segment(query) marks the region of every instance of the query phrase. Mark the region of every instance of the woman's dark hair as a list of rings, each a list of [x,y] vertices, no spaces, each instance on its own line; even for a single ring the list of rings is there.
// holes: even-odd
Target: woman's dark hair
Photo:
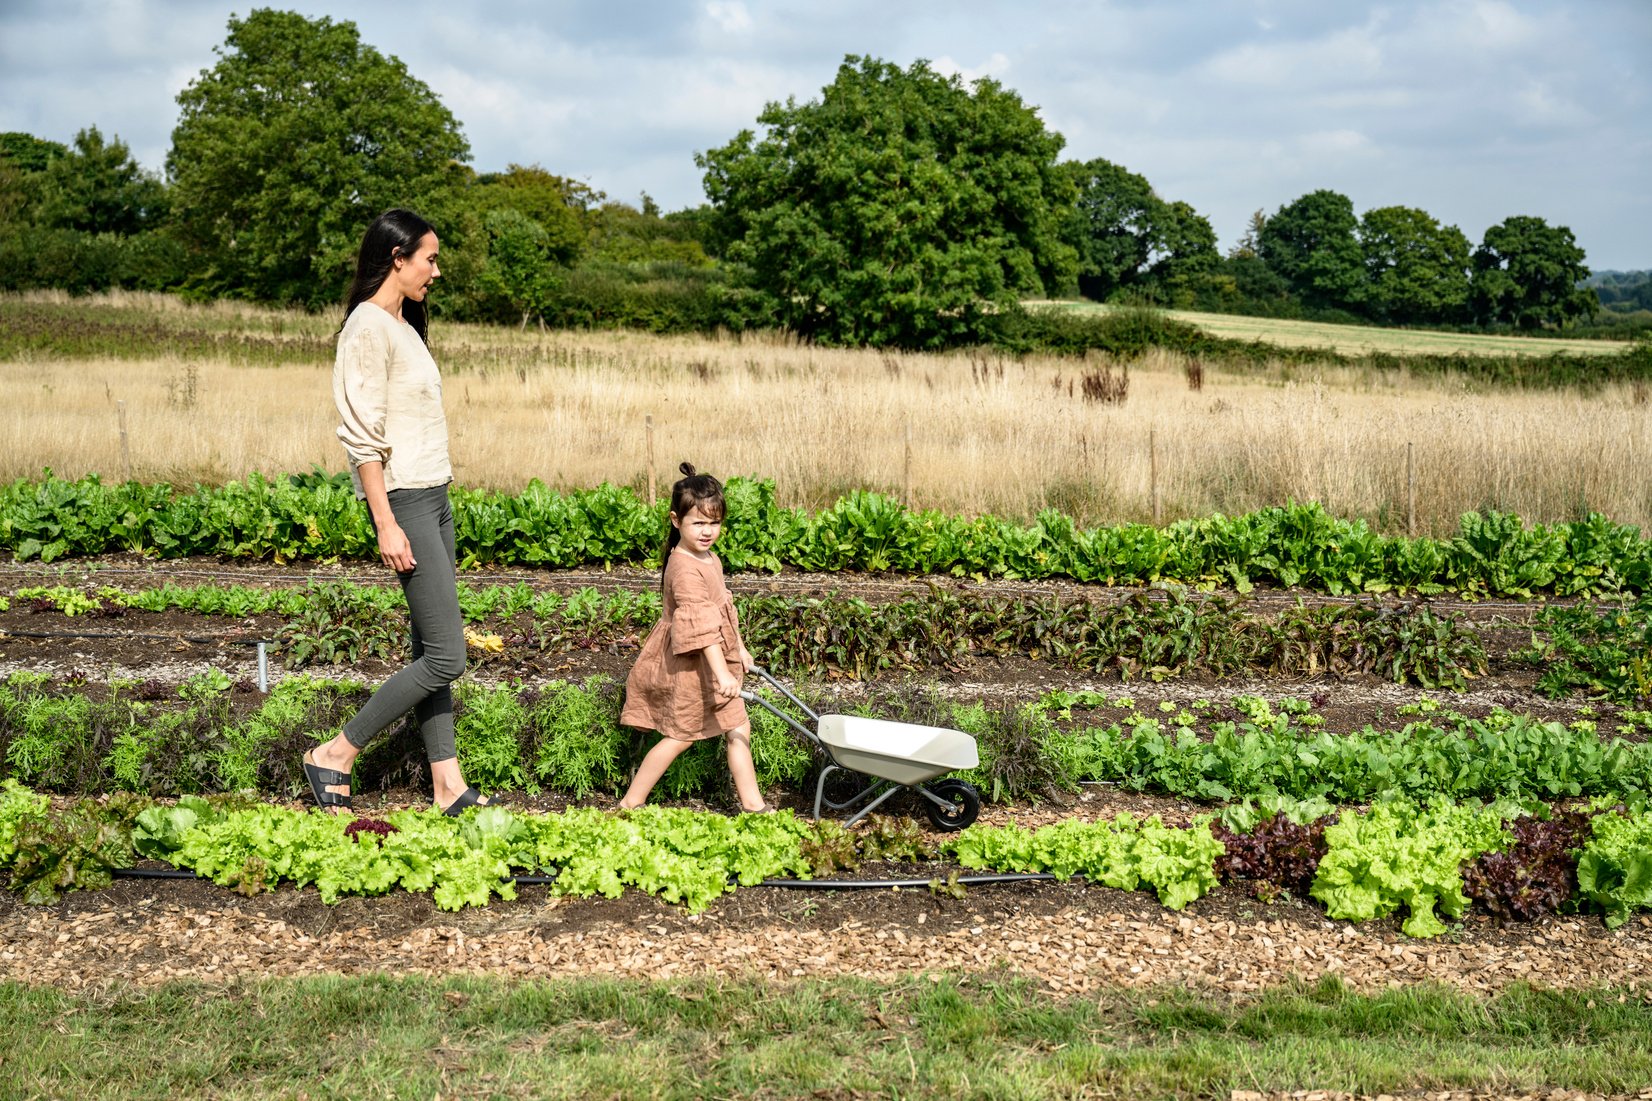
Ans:
[[[395,258],[411,256],[424,236],[433,232],[433,227],[411,210],[396,208],[381,213],[367,229],[358,252],[355,273],[346,300],[346,321],[356,307],[373,296],[393,269]],[[401,314],[428,344],[428,321],[425,303],[406,298]]]
[[[678,467],[684,477],[673,484],[670,511],[681,520],[697,507],[707,515],[721,519],[727,514],[723,487],[720,481],[711,475],[699,474],[691,463],[683,462]],[[671,553],[680,541],[680,529],[675,525],[670,525],[662,556],[662,585],[664,568],[669,562]]]

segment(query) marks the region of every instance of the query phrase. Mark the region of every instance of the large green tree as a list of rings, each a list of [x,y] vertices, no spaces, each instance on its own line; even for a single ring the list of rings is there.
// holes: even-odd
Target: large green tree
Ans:
[[[1077,191],[1067,237],[1078,253],[1078,287],[1086,297],[1102,301],[1140,281],[1149,264],[1156,212],[1161,203],[1146,178],[1102,157],[1085,162],[1070,162],[1066,167],[1071,174]]]
[[[0,132],[0,226],[15,226],[34,222],[40,204],[46,169],[53,160],[68,155],[67,147],[57,142],[48,141],[23,132]]]
[[[1469,296],[1469,241],[1456,226],[1442,226],[1422,209],[1394,206],[1369,210],[1361,219],[1357,234],[1364,260],[1367,283],[1363,296],[1366,312],[1376,319],[1401,324],[1454,322],[1462,318]]]
[[[1487,230],[1480,247],[1474,252],[1471,297],[1476,320],[1483,324],[1512,325],[1525,330],[1564,325],[1577,318],[1593,316],[1600,304],[1596,295],[1581,285],[1590,273],[1585,263],[1585,253],[1566,226],[1549,226],[1542,217],[1513,216]]]
[[[50,160],[42,171],[41,201],[37,219],[40,225],[92,233],[110,233],[126,236],[154,227],[166,218],[167,194],[161,181],[141,168],[118,136],[106,142],[96,126],[77,132],[72,148]]]
[[[504,210],[515,211],[537,223],[545,232],[544,246],[554,263],[566,266],[575,262],[587,247],[589,209],[602,200],[602,194],[577,181],[556,175],[537,165],[527,166],[512,164],[503,172],[478,175],[467,201],[484,214]]]
[[[713,263],[695,234],[699,227],[691,216],[663,216],[654,201],[645,192],[640,208],[614,201],[606,201],[590,213],[590,262],[602,264],[662,264],[681,265],[691,268],[709,268]]]
[[[1166,202],[1158,196],[1145,178],[1101,157],[1087,162],[1067,164],[1078,192],[1066,234],[1079,256],[1079,290],[1088,297],[1103,301],[1123,291],[1137,290],[1164,299],[1175,285],[1218,261],[1215,234],[1208,221],[1185,202]]]
[[[547,299],[558,283],[559,273],[566,270],[555,255],[557,245],[539,222],[512,208],[506,207],[489,212],[483,219],[484,236],[487,246],[487,260],[475,278],[475,293],[483,309],[496,318],[501,309],[510,311],[524,328],[531,318],[543,315]]]
[[[1262,225],[1257,235],[1257,250],[1270,267],[1283,277],[1302,301],[1311,306],[1348,309],[1358,305],[1366,283],[1363,259],[1355,234],[1358,223],[1349,197],[1324,189],[1309,193],[1285,205]]]
[[[0,160],[17,170],[28,173],[43,172],[53,159],[68,155],[68,148],[61,143],[39,138],[23,131],[0,132]]]
[[[1153,263],[1149,270],[1149,277],[1154,286],[1173,298],[1183,284],[1218,265],[1221,259],[1214,230],[1209,221],[1186,202],[1178,200],[1163,205],[1154,242]]]
[[[1070,178],[1056,163],[1063,142],[1017,94],[986,78],[967,86],[919,61],[905,69],[871,58],[849,56],[818,101],[770,103],[758,117],[763,137],[744,130],[726,145],[698,156],[707,195],[718,211],[728,259],[749,265],[757,288],[770,296],[778,319],[801,334],[829,342],[937,346],[977,337],[982,318],[1025,297],[1063,291],[1072,284],[1077,259],[1061,236],[1061,220],[1074,195]]]
[[[412,76],[402,62],[363,43],[354,24],[261,8],[228,23],[229,33],[216,64],[202,73],[177,96],[181,111],[168,160],[177,230],[201,255],[204,290],[317,306],[340,299],[363,229],[376,214],[392,206],[432,209],[434,194],[462,180],[469,149],[455,118],[424,83]]]
[[[143,289],[170,289],[180,281],[185,261],[181,246],[170,236],[166,225],[168,194],[160,179],[142,169],[119,138],[105,139],[96,126],[79,131],[71,147],[15,132],[0,135],[0,290],[49,287],[80,293],[121,286]]]

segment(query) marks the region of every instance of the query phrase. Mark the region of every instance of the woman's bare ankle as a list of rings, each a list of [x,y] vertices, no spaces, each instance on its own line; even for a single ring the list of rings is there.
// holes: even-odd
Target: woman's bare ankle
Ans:
[[[341,751],[335,738],[315,746],[307,753],[311,763],[321,767],[347,773],[352,770],[356,754]]]

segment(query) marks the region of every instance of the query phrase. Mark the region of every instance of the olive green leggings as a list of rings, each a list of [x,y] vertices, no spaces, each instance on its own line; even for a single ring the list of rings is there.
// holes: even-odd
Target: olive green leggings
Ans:
[[[415,564],[413,571],[397,574],[408,605],[412,629],[412,662],[391,676],[344,727],[345,738],[359,750],[392,723],[412,709],[425,744],[428,760],[433,763],[456,758],[451,683],[464,672],[466,656],[462,617],[457,599],[454,526],[446,485],[422,489],[393,490],[387,495],[394,517],[409,541]]]

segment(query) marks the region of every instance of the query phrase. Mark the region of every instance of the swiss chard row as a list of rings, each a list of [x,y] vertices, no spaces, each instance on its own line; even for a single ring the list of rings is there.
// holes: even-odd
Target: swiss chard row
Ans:
[[[974,518],[904,508],[895,498],[857,490],[815,514],[779,505],[771,481],[732,478],[728,484],[729,521],[718,548],[730,570],[884,571],[991,578],[1064,578],[1124,586],[1166,581],[1246,590],[1259,583],[1340,594],[1397,590],[1427,593],[1449,590],[1507,597],[1652,591],[1652,550],[1637,529],[1594,515],[1569,523],[1525,525],[1519,517],[1491,511],[1463,515],[1457,535],[1440,539],[1380,535],[1361,520],[1341,520],[1311,502],[1183,521],[1163,527],[1132,523],[1083,529],[1062,513],[1046,509],[1029,526],[990,516]],[[221,487],[102,483],[95,475],[71,482],[49,475],[0,487],[0,549],[28,561],[125,551],[161,558],[203,555],[276,560],[376,558],[376,542],[344,476],[250,477]],[[536,481],[518,494],[454,488],[456,538],[461,563],[559,568],[658,563],[666,504],[648,505],[629,489],[608,485],[559,493]]]

